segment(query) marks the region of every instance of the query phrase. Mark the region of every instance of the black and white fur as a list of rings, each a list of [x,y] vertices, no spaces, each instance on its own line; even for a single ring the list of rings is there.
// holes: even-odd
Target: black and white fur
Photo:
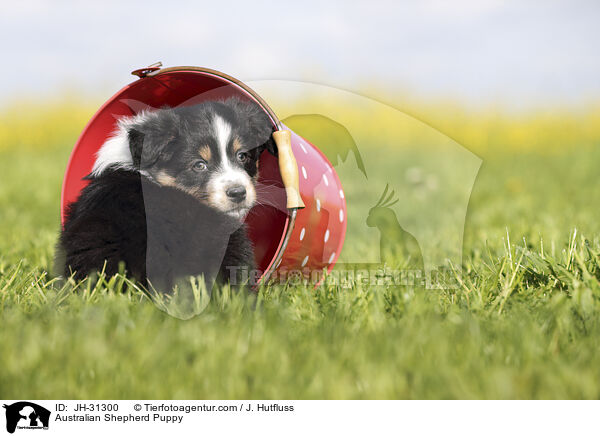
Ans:
[[[81,279],[94,272],[104,271],[109,276],[124,268],[128,275],[163,292],[167,292],[180,281],[192,276],[203,276],[207,281],[217,279],[228,280],[233,267],[254,268],[253,250],[243,220],[255,203],[259,156],[266,147],[274,155],[276,151],[271,135],[274,129],[267,115],[255,104],[233,98],[223,101],[207,102],[193,106],[144,111],[135,116],[120,119],[115,134],[105,142],[99,151],[89,179],[89,185],[83,189],[78,199],[68,207],[57,251],[57,267],[62,274]]]

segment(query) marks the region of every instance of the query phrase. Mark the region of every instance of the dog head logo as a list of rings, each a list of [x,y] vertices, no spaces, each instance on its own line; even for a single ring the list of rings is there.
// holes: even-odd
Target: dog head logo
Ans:
[[[7,405],[2,405],[6,410],[6,428],[9,433],[14,433],[17,428],[22,429],[48,429],[50,416],[51,412],[45,408],[34,403],[22,401]]]

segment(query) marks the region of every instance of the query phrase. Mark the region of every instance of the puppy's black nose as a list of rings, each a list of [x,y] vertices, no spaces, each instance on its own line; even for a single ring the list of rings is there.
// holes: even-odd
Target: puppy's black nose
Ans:
[[[234,202],[238,202],[238,203],[244,200],[246,196],[246,190],[243,186],[239,185],[238,185],[231,187],[226,190],[226,193],[230,200]]]

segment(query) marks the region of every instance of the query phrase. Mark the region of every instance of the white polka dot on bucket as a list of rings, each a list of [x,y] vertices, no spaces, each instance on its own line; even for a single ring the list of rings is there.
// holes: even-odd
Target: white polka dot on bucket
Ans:
[[[333,252],[330,256],[328,262],[330,264],[332,263],[335,257],[335,252]]]
[[[304,179],[307,179],[307,172],[304,166],[302,166],[301,169]]]
[[[321,206],[320,200],[318,199],[316,199],[316,207],[318,212],[320,212]]]
[[[339,195],[341,199],[344,199],[344,194],[343,190],[340,189],[339,191]]]
[[[301,141],[299,144],[302,150],[305,154],[308,154],[307,150]]]
[[[330,234],[330,233],[329,229],[327,229],[324,236],[324,242],[327,242],[329,238]]]
[[[302,228],[300,234],[300,238],[299,236],[300,241],[302,241],[305,235],[305,228]]]
[[[309,257],[310,256],[306,256],[303,260],[301,266],[303,267],[307,264]]]
[[[343,222],[344,218],[344,213],[342,209],[340,209],[339,214],[339,218],[340,222]]]
[[[324,173],[323,175],[323,180],[326,186],[330,185],[329,184],[329,182],[327,177]]]

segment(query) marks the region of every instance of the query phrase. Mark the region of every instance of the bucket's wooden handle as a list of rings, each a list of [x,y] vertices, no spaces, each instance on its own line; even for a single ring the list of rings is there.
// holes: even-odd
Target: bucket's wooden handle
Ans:
[[[279,130],[273,133],[273,138],[277,146],[278,154],[279,167],[283,183],[286,191],[287,199],[287,209],[297,209],[305,207],[299,191],[299,176],[297,163],[291,147],[291,132],[287,130]]]

